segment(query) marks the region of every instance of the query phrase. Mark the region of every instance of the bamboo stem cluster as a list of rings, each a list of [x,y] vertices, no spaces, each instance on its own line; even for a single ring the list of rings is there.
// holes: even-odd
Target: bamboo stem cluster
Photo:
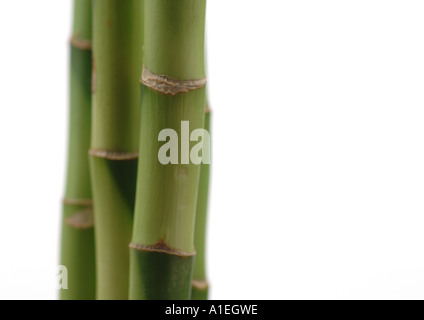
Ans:
[[[70,283],[70,287],[81,288],[81,294],[69,295],[62,294],[62,298],[81,299],[190,299],[193,289],[193,299],[206,299],[208,290],[205,271],[205,243],[206,219],[209,179],[209,164],[199,164],[184,160],[180,151],[181,161],[164,165],[158,159],[158,153],[164,143],[160,138],[162,130],[172,130],[181,138],[188,132],[182,123],[187,123],[191,129],[204,128],[209,131],[210,113],[206,112],[205,39],[205,22],[206,0],[75,0],[75,31],[71,42],[81,44],[78,53],[86,63],[77,62],[72,50],[71,69],[78,68],[81,72],[77,78],[71,72],[71,135],[69,155],[68,186],[65,199],[85,199],[86,203],[77,202],[65,205],[62,247],[62,264],[73,267],[68,270],[71,278],[77,271],[81,278],[78,283]],[[83,228],[72,227],[75,234],[70,235],[69,217],[79,221],[92,220]],[[177,148],[191,150],[198,142],[180,139]],[[74,264],[91,267],[82,273]],[[77,184],[72,184],[76,177],[82,177]],[[91,47],[91,25],[93,29],[93,38]]]

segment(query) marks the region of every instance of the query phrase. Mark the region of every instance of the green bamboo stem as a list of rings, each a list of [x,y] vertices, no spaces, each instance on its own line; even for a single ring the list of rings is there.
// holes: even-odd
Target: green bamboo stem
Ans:
[[[63,209],[62,236],[61,245],[61,264],[68,268],[68,290],[60,290],[60,299],[65,300],[90,300],[95,299],[95,268],[94,235],[91,200],[92,196],[91,191],[88,154],[90,143],[91,117],[91,71],[92,67],[91,40],[91,0],[74,0],[74,14],[73,33],[71,44],[70,89],[70,116],[67,181]]]
[[[207,216],[210,179],[210,164],[201,163],[199,187],[196,212],[195,230],[194,245],[195,243],[196,255],[194,265],[192,285],[192,293],[191,300],[207,300],[208,298],[209,285],[207,281],[206,270],[206,238]],[[206,108],[205,113],[205,128],[210,134],[210,124],[211,112],[209,108]]]
[[[129,252],[128,245],[131,239],[134,206],[139,136],[140,99],[138,82],[142,67],[141,59],[143,42],[143,28],[142,24],[143,8],[143,0],[93,0],[94,18],[94,62],[95,66],[93,74],[93,122],[91,151],[90,149],[96,231],[97,299],[128,300],[129,271]]]
[[[130,299],[190,299],[192,270],[194,254],[194,226],[200,166],[192,163],[186,164],[187,147],[191,149],[197,142],[187,142],[187,130],[182,128],[182,121],[189,121],[190,131],[204,127],[205,90],[204,37],[206,0],[145,0],[145,21],[144,68],[141,89],[142,94],[140,147],[134,227],[130,255]],[[158,141],[159,133],[165,129],[174,129],[178,136],[179,164],[161,164],[158,159],[158,153],[164,142]]]

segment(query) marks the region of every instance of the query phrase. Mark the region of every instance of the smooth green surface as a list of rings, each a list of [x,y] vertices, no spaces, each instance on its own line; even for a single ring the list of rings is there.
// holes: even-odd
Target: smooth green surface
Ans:
[[[193,279],[201,281],[206,281],[207,278],[206,273],[206,240],[207,218],[209,191],[210,177],[210,164],[203,164],[202,162],[201,167],[198,196],[196,212],[195,233],[194,241],[196,252],[193,275]],[[208,295],[208,290],[199,290],[193,286],[192,299],[195,300],[206,300]],[[205,115],[205,128],[210,134],[210,121],[211,115],[209,111]]]
[[[92,172],[92,178],[95,183],[94,195],[95,203],[96,244],[97,274],[97,299],[104,300],[124,300],[128,299],[129,270],[129,244],[131,240],[133,213],[135,193],[135,185],[137,165],[137,160],[125,161],[115,161],[93,157],[91,158]]]
[[[142,61],[143,31],[142,24],[143,0],[94,0],[94,54],[95,74],[93,84],[93,113],[92,148],[113,152],[138,152],[139,139],[140,98],[139,89],[139,80],[142,69]],[[135,192],[135,182],[137,174],[137,160],[114,161],[91,156],[96,231],[97,289],[97,299],[128,299],[129,273],[129,244],[131,239]]]
[[[82,50],[72,47],[71,52],[70,81],[70,110],[69,141],[67,175],[65,198],[77,200],[79,199],[88,200],[92,197],[91,190],[88,153],[90,142],[91,118],[91,78],[92,60],[91,51]],[[68,290],[60,290],[60,298],[64,300],[95,299],[95,266],[94,243],[94,232],[93,228],[85,230],[76,229],[66,224],[65,220],[72,215],[88,208],[83,206],[71,205],[64,205],[63,210],[61,249],[61,265],[65,265],[68,269]],[[83,36],[86,40],[91,40],[91,0],[74,0],[74,33]]]
[[[139,299],[144,300],[185,300],[189,299],[191,290],[190,285],[193,261],[193,257],[180,257],[161,253],[151,252],[142,252],[131,248],[131,267],[133,271],[132,275],[133,277],[130,286],[130,292]]]
[[[201,290],[193,286],[192,288],[191,299],[192,300],[208,300],[209,290],[209,288],[204,289]]]
[[[192,164],[181,164],[181,140],[186,138],[181,135],[181,121],[189,121],[190,131],[204,127],[205,88],[174,96],[165,95],[142,85],[140,152],[138,168],[136,203],[132,243],[148,246],[162,241],[170,248],[189,253],[194,251],[194,226],[200,166]],[[145,0],[145,33],[144,62],[147,69],[154,73],[182,80],[201,79],[205,77],[204,54],[204,41],[206,0]],[[174,257],[166,253],[150,254],[131,250],[130,289],[130,299],[190,299],[192,264],[193,258]],[[158,140],[159,133],[164,129],[172,129],[177,132],[179,139],[179,154],[180,164],[172,164],[164,165],[159,162],[158,151],[165,142]],[[190,150],[198,142],[189,142]]]
[[[74,37],[80,40],[91,40],[92,36],[92,9],[91,0],[74,0],[74,8],[73,31],[73,37]]]
[[[139,82],[142,69],[143,26],[142,22],[143,10],[143,0],[94,0],[94,47],[95,91],[93,96],[94,110],[92,140],[92,147],[96,149],[109,150],[124,152],[134,152],[138,150],[139,140],[140,103]]]
[[[156,74],[166,75],[170,77],[183,80],[196,79],[205,78],[204,48],[206,0],[145,0],[145,7],[146,14],[145,19],[145,49],[144,56],[145,64],[149,70]]]
[[[162,239],[169,247],[186,252],[194,252],[194,228],[200,165],[188,164],[175,164],[162,165],[158,159],[158,151],[165,142],[157,140],[159,133],[162,129],[169,128],[175,130],[179,137],[179,148],[181,152],[181,121],[190,121],[190,131],[199,128],[203,128],[204,122],[205,89],[200,89],[189,93],[175,96],[164,95],[143,86],[142,93],[143,100],[142,107],[141,136],[139,166],[137,193],[134,227],[133,242],[144,245],[153,245]],[[190,151],[193,146],[199,142],[190,142]]]

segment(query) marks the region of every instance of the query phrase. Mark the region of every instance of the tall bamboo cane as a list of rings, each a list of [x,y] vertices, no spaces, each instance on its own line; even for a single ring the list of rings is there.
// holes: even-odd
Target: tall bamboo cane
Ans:
[[[91,151],[90,149],[96,229],[97,299],[128,299],[129,269],[129,252],[128,245],[131,239],[134,204],[139,138],[139,121],[140,97],[138,81],[142,68],[141,58],[143,41],[142,22],[143,0],[94,0],[94,59],[95,69],[93,75],[93,122]]]
[[[91,118],[91,63],[92,59],[91,50],[91,0],[74,0],[74,13],[73,34],[71,42],[70,94],[70,122],[68,160],[67,181],[63,210],[61,254],[61,264],[68,268],[68,289],[60,292],[61,299],[70,300],[95,299],[95,266],[94,237],[91,192],[88,153],[90,142]]]
[[[187,141],[189,134],[188,129],[181,121],[187,121],[191,130],[204,127],[205,92],[204,37],[206,0],[145,0],[145,28],[144,67],[141,80],[142,88],[141,132],[139,165],[134,226],[131,248],[130,280],[130,299],[190,299],[192,269],[194,253],[194,226],[200,166],[189,162],[188,152],[195,143]],[[158,159],[158,153],[163,144],[157,139],[163,129],[173,129],[181,140],[176,145],[181,151],[181,159],[179,164],[161,164]]]
[[[201,163],[199,187],[197,202],[194,244],[195,242],[196,255],[194,265],[192,285],[192,300],[208,300],[208,295],[209,287],[206,274],[206,238],[207,216],[210,179],[210,164],[206,163]],[[208,106],[205,111],[205,128],[210,134],[210,124],[211,112]]]

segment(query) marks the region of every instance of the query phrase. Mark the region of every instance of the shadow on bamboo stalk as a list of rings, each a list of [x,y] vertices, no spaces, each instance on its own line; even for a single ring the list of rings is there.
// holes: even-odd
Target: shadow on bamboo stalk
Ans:
[[[94,0],[94,61],[95,67],[93,73],[93,122],[91,151],[90,149],[96,231],[97,299],[106,299],[123,300],[128,299],[129,271],[129,255],[128,244],[131,239],[138,157],[140,100],[138,81],[142,66],[141,62],[143,41],[143,0]]]
[[[63,211],[61,250],[61,264],[67,267],[68,272],[67,289],[60,291],[60,299],[65,300],[90,300],[95,299],[95,264],[94,237],[91,186],[89,169],[88,152],[90,144],[91,118],[91,73],[92,65],[91,42],[91,0],[74,0],[74,19],[73,34],[71,42],[70,94],[70,122],[67,181]]]

